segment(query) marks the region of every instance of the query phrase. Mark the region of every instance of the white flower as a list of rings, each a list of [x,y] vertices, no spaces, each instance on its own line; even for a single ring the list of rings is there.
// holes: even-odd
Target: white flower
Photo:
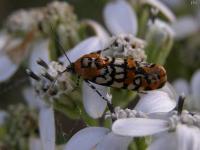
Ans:
[[[51,150],[55,150],[55,125],[54,112],[53,107],[48,107],[41,109],[39,115],[39,127],[40,135],[42,143],[43,149],[46,150],[46,149]]]
[[[13,62],[12,61],[8,56],[4,55],[2,56],[0,56],[0,82],[4,81],[10,78],[16,71],[18,67],[18,65]]]
[[[159,136],[158,137],[158,138],[154,140],[152,144],[149,146],[148,150],[155,150],[160,149],[161,146],[166,150],[168,149],[173,150],[197,150],[200,148],[200,133],[199,118],[200,118],[199,114],[194,114],[192,115],[187,112],[188,111],[183,111],[181,115],[182,116],[175,116],[177,115],[171,117],[171,121],[175,123],[173,126],[174,126],[174,130],[167,132],[169,133],[164,133]]]
[[[162,147],[163,149],[178,150],[176,149],[185,150],[198,150],[200,147],[199,140],[200,142],[200,125],[199,127],[200,118],[199,114],[192,114],[186,111],[182,111],[181,115],[177,115],[177,112],[172,113],[168,119],[166,119],[134,118],[120,119],[114,122],[113,126],[112,127],[112,131],[116,134],[125,136],[140,137],[153,135],[157,134],[157,135],[154,139],[153,143],[149,146],[148,150],[158,150]]]
[[[105,56],[117,57],[121,58],[128,57],[132,57],[134,60],[139,61],[146,61],[147,56],[146,55],[144,50],[146,45],[146,43],[144,40],[137,38],[130,34],[120,34],[122,35],[115,36],[108,40],[109,42],[106,44],[108,45],[106,50],[102,52],[102,55]]]
[[[37,73],[40,72],[41,68],[37,63],[38,60],[41,59],[45,61],[47,63],[51,62],[50,61],[49,56],[49,40],[47,39],[42,39],[40,40],[39,40],[33,45],[32,52],[30,55],[29,62],[29,67],[32,71]]]
[[[146,114],[146,116],[144,115],[140,115],[135,118],[125,118],[119,119],[115,121],[112,127],[112,131],[117,134],[125,136],[144,136],[148,133],[149,134],[153,134],[157,132],[164,131],[170,128],[165,125],[168,125],[168,122],[164,120],[158,120],[150,118],[153,116],[157,116],[154,114],[161,114],[166,113],[171,111],[175,108],[176,104],[176,97],[174,94],[172,97],[172,93],[170,89],[169,84],[167,84],[160,90],[158,90],[152,91],[142,95],[139,102],[137,104],[134,109],[137,111],[140,111]],[[145,125],[147,128],[146,128],[143,133],[143,129]],[[159,127],[164,127],[157,130],[159,131],[155,130]],[[138,128],[133,129],[134,126]],[[146,126],[146,123],[150,125]]]
[[[151,23],[149,24],[150,30],[154,30],[161,31],[166,34],[168,34],[173,37],[175,34],[175,32],[171,26],[172,25],[170,25],[166,22],[163,21],[159,19],[156,19],[154,23],[153,24]]]
[[[107,45],[109,39],[109,35],[107,31],[105,30],[103,26],[102,26],[98,23],[96,21],[90,20],[84,20],[84,23],[92,28],[97,36],[101,39],[101,42],[102,48],[105,48]]]
[[[9,37],[3,30],[0,34],[0,82],[4,81],[10,78],[16,71],[18,67],[18,66],[3,50],[4,48],[6,43],[8,42]]]
[[[200,133],[199,128],[193,127],[189,127],[185,125],[179,124],[177,127],[176,132],[168,133],[164,135],[158,139],[153,142],[149,147],[148,150],[159,150],[161,146],[163,150],[198,150],[200,147],[199,142],[199,135]]]
[[[45,150],[45,149],[54,150],[55,148],[55,126],[54,115],[53,106],[45,104],[44,100],[36,94],[33,88],[25,88],[23,92],[25,99],[30,107],[33,108],[38,109],[39,111],[39,123],[40,139],[35,139],[34,137],[30,137],[30,147],[33,147],[33,142],[35,142],[40,145],[38,145],[38,146]],[[35,145],[34,145],[34,146],[38,147]]]
[[[80,149],[85,150],[91,150],[95,149],[99,150],[103,150],[107,149],[112,150],[127,150],[127,149],[129,145],[132,140],[132,138],[125,135],[117,135],[108,129],[107,128],[97,127],[88,127],[81,130],[77,133],[70,139],[66,145],[64,150],[72,150],[70,149],[76,150]],[[175,103],[170,99],[169,95],[164,92],[158,91],[157,91],[152,92],[148,92],[152,94],[145,94],[145,96],[141,96],[140,103],[137,107],[136,105],[137,110],[125,109],[126,110],[121,109],[118,107],[115,108],[115,112],[112,114],[107,114],[106,118],[107,117],[111,117],[115,119],[124,118],[128,118],[145,117],[149,114],[157,112],[167,112],[171,110],[175,107]],[[154,126],[153,127],[154,124],[152,120],[152,126],[150,126],[155,128],[151,130],[157,129],[158,125]],[[147,113],[144,113],[139,110],[141,109],[146,110]],[[152,105],[148,105],[148,100],[152,102],[153,100]],[[160,106],[160,109],[156,106]],[[167,121],[162,121],[165,122]]]
[[[23,94],[29,106],[33,108],[38,109],[39,113],[39,127],[41,144],[43,149],[46,150],[44,149],[54,150],[55,148],[55,126],[54,115],[53,106],[51,105],[47,105],[43,99],[38,95],[35,93],[34,89],[29,87],[23,90]],[[29,60],[29,63],[30,69],[34,71],[35,72],[39,72],[40,69],[36,63],[39,58],[40,58],[48,62],[50,61],[48,57],[48,41],[46,40],[40,40],[42,41],[38,41],[38,45],[36,45],[35,44],[34,49]],[[35,140],[31,142],[30,143],[30,147],[32,147],[32,142],[36,141]]]
[[[163,91],[156,90],[154,91],[146,93],[148,94],[143,94],[141,97],[140,101],[139,101],[134,109],[139,110],[145,113],[165,112],[169,112],[170,111],[175,107],[176,103],[176,99],[172,99],[169,94]]]
[[[101,98],[85,81],[83,84],[82,90],[83,92],[83,101],[84,107],[87,113],[93,118],[98,118],[102,116],[104,112],[107,105],[106,101]],[[106,98],[111,102],[111,97],[108,96],[108,88],[105,87],[100,85],[90,83],[101,93],[102,96]]]
[[[94,150],[92,149],[99,150],[126,150],[132,139],[133,138],[128,137],[118,136],[112,133],[109,129],[101,127],[88,127],[81,130],[77,133],[69,140],[64,149],[65,150]]]
[[[166,125],[168,125],[168,122],[164,120],[155,119],[143,118],[122,118],[124,119],[119,119],[116,121],[114,123],[112,127],[112,131],[116,134],[124,136],[128,136],[137,137],[150,135],[164,131],[168,130],[170,128]]]
[[[165,120],[155,119],[150,118],[153,116],[156,117],[156,114],[161,114],[169,112],[175,108],[176,104],[176,99],[175,101],[176,96],[172,94],[173,92],[169,89],[171,88],[169,84],[167,84],[160,90],[158,90],[152,91],[142,95],[140,100],[134,109],[137,111],[147,114],[145,115],[135,115],[135,117],[122,118],[115,121],[112,127],[112,131],[117,134],[125,136],[131,136],[135,137],[140,136],[145,136],[150,134],[154,134],[158,132],[165,131],[170,128],[166,125],[169,123]],[[147,124],[149,125],[147,127],[146,123]]]
[[[138,27],[136,14],[135,13],[129,4],[124,0],[116,0],[108,3],[105,7],[103,12],[105,23],[109,30],[113,35],[125,34],[129,34],[136,35],[137,33]]]
[[[110,39],[107,32],[106,31],[103,27],[96,22],[88,20],[85,21],[86,24],[92,27],[99,38],[100,38],[103,48],[107,48],[106,52],[105,50],[105,55],[113,56],[113,57],[117,56],[118,57],[122,55],[126,57],[129,56],[138,57],[138,55],[143,55],[139,57],[144,61],[146,57],[144,53],[144,47],[145,43],[142,39],[135,38],[136,35],[138,30],[137,19],[135,12],[127,2],[123,0],[115,0],[117,1],[112,1],[107,3],[103,11],[104,20],[106,25],[108,29],[114,37]],[[104,56],[104,51],[103,54]],[[117,54],[112,54],[115,53]]]
[[[164,87],[159,90],[150,91],[144,94],[140,94],[140,98],[139,101],[134,108],[134,110],[127,109],[123,110],[124,109],[115,108],[115,114],[111,114],[114,115],[114,118],[122,118],[141,117],[147,117],[155,114],[156,113],[164,113],[172,111],[175,108],[176,104],[176,97],[172,92],[170,88],[171,88],[169,84],[166,84]],[[169,90],[166,90],[167,89]]]
[[[200,85],[200,70],[197,70],[193,75],[189,84],[185,79],[178,79],[173,82],[173,85],[178,93],[180,94],[183,93],[187,96],[187,100],[186,103],[188,107],[188,108],[193,109],[200,110],[200,91],[199,93]]]

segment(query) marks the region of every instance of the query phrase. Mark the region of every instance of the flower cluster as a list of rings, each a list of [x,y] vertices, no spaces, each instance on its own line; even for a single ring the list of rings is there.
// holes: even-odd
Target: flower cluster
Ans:
[[[34,80],[35,80],[35,82],[33,81],[34,86],[37,93],[44,98],[50,99],[54,97],[58,97],[63,94],[66,94],[72,91],[73,89],[72,81],[70,81],[70,75],[67,71],[65,67],[57,62],[52,61],[49,65],[45,62],[42,60],[38,60],[38,65],[39,65],[44,69],[40,76],[36,75],[36,74],[29,70],[27,70],[28,75]]]
[[[146,55],[144,50],[145,46],[145,41],[141,39],[137,38],[130,34],[120,34],[119,36],[115,36],[110,39],[109,46],[106,48],[109,49],[101,54],[104,55],[108,55],[114,57],[123,57],[121,58],[127,57],[131,57],[135,59],[133,60],[142,61],[146,61]]]

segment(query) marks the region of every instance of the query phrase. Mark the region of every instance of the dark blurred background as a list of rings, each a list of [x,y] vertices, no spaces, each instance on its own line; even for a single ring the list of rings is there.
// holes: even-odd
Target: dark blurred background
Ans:
[[[100,15],[99,17],[97,14],[100,14],[103,4],[106,0],[66,0],[64,1],[68,2],[73,5],[74,9],[74,10],[78,15],[79,18],[94,18],[97,20],[102,20]],[[16,10],[24,8],[30,8],[39,6],[43,6],[52,1],[54,0],[0,0],[0,21],[1,25],[2,23],[6,18],[9,14]],[[85,11],[86,10],[88,11]],[[91,13],[92,12],[94,13]]]

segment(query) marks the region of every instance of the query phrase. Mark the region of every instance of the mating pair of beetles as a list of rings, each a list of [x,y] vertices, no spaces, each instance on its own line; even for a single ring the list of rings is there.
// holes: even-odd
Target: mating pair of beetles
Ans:
[[[96,52],[84,55],[74,62],[70,64],[70,66],[66,69],[68,70],[73,73],[74,73],[80,77],[82,77],[85,81],[89,81],[100,85],[116,88],[120,88],[124,89],[133,90],[140,92],[151,90],[159,89],[159,88],[163,87],[167,80],[166,70],[165,70],[163,66],[156,64],[152,64],[144,62],[134,60],[133,58],[126,58],[106,57],[101,55],[102,51],[98,51]]]

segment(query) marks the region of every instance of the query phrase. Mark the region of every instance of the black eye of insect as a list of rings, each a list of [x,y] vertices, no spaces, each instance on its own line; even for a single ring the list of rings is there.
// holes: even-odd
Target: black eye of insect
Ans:
[[[118,45],[120,44],[116,41],[114,41],[113,45],[116,47],[120,46]]]
[[[135,46],[137,45],[133,44],[130,46],[134,49],[137,47]]]

